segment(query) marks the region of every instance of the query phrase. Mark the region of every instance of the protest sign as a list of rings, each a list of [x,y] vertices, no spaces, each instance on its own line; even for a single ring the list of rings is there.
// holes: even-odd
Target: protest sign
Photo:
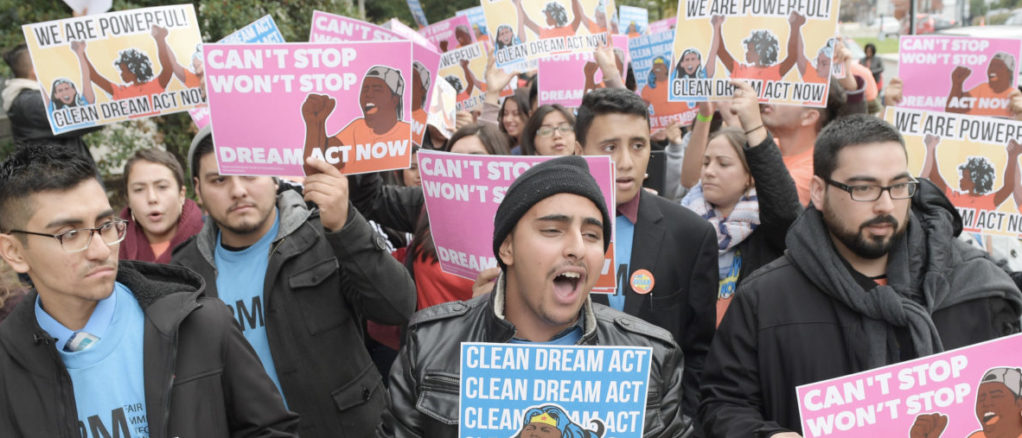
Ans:
[[[414,20],[420,29],[425,27],[429,25],[427,18],[419,0],[406,0],[407,5],[408,5]]]
[[[921,358],[850,375],[797,387],[797,394],[804,437],[850,438],[863,436],[925,438],[1018,436],[1022,431],[1019,421],[1022,405],[1016,403],[1022,382],[1019,368],[1022,362],[1014,352],[1022,350],[1022,335],[1013,335]]]
[[[469,45],[475,42],[474,34],[471,30],[469,20],[467,16],[456,16],[430,25],[423,28],[419,32],[443,53],[449,50]]]
[[[416,43],[412,50],[413,66],[413,75],[409,83],[412,94],[411,112],[412,116],[413,143],[421,145],[428,116],[424,108],[429,101],[439,66],[440,54],[434,50],[435,46],[413,30],[399,27],[397,31],[347,17],[327,13],[314,10],[310,37],[310,41],[334,41],[338,42],[351,41],[392,40],[413,39]]]
[[[649,347],[585,346],[478,343],[462,342],[461,357],[459,412],[459,438],[497,438],[537,436],[525,433],[544,425],[566,432],[555,435],[576,437],[599,436],[610,438],[640,438],[643,433],[652,351]]]
[[[597,7],[600,0],[499,0],[482,3],[488,27],[493,33],[494,53],[496,66],[505,69],[523,66],[525,61],[537,60],[546,56],[558,54],[591,52],[596,48],[607,43],[606,20],[604,10]]]
[[[309,42],[336,42],[359,41],[398,40],[403,38],[394,32],[379,26],[357,19],[315,10],[313,14]]]
[[[633,38],[645,34],[648,27],[648,10],[645,8],[623,5],[619,7],[619,18],[622,29],[622,33],[626,34],[629,38]]]
[[[520,174],[532,166],[554,157],[532,156],[491,156],[456,154],[421,150],[417,156],[425,201],[436,251],[443,271],[473,280],[483,270],[498,265],[492,252],[493,218],[508,187]],[[586,156],[590,171],[602,190],[609,211],[615,211],[613,165],[608,156]],[[600,280],[594,289],[593,293],[613,293],[615,289],[613,266],[613,247],[607,253]]]
[[[283,43],[284,39],[271,15],[266,15],[221,39],[218,43]],[[209,113],[208,106],[204,103],[188,111],[190,117],[200,130],[209,123]],[[201,52],[197,51],[192,59],[194,70],[201,79],[201,88],[205,94],[205,82],[203,73]]]
[[[672,31],[676,28],[677,17],[675,16],[653,22],[648,25],[647,31],[649,34],[653,34],[668,31]]]
[[[456,15],[463,16],[467,16],[476,39],[476,41],[489,41],[489,36],[487,28],[485,14],[482,6],[477,6],[468,9],[457,11]]]
[[[404,40],[336,43],[305,43],[249,45],[239,44],[204,44],[203,48],[213,134],[220,173],[230,175],[302,176],[304,159],[310,156],[322,159],[349,174],[405,168],[411,163],[410,82],[412,76],[411,43]]]
[[[748,0],[679,0],[677,20],[686,24],[677,28],[674,46],[675,65],[671,73],[670,97],[672,101],[705,98],[712,100],[726,100],[734,93],[730,78],[739,78],[747,80],[763,102],[821,107],[826,106],[833,53],[833,37],[837,28],[839,0],[815,0],[800,2],[779,2]]]
[[[1019,70],[1020,40],[940,36],[906,36],[899,40],[899,74],[903,82],[903,100],[898,107],[942,111],[961,114],[1011,117],[1010,95],[1016,86],[1016,74]]]
[[[468,110],[481,106],[486,92],[485,73],[487,61],[485,43],[479,42],[468,46],[452,50],[441,55],[438,76],[449,83],[457,91],[457,111]]]
[[[444,137],[449,138],[456,129],[456,101],[457,93],[451,85],[445,80],[437,80],[431,92],[429,111],[427,122],[438,130]]]
[[[629,39],[629,51],[637,89],[649,108],[651,130],[655,132],[668,126],[673,123],[691,124],[699,110],[694,102],[673,102],[668,99],[669,78],[674,35],[674,31],[666,31],[658,33]],[[692,55],[687,62],[691,62]]]
[[[132,10],[31,24],[22,27],[35,72],[41,89],[52,132],[58,134],[90,126],[107,124],[125,120],[190,110],[204,101],[199,78],[191,69],[191,59],[201,41],[194,10],[190,4]]]
[[[1018,157],[1022,149],[1022,122],[1003,119],[897,108],[888,108],[884,118],[902,133],[909,155],[909,164],[913,174],[928,178],[942,189],[960,213],[965,230],[984,234],[1022,236],[1022,217],[1019,213],[1022,205],[1022,190],[1016,188],[1013,175],[1018,175]]]
[[[580,107],[584,94],[593,89],[603,87],[603,72],[599,69],[593,52],[572,54],[554,55],[540,59],[538,63],[537,88],[539,104],[560,104],[567,107]],[[617,66],[622,79],[627,76],[627,68],[629,63],[627,35],[614,35],[612,38]]]
[[[439,48],[415,30],[409,27],[395,18],[393,18],[380,25],[384,28],[392,32],[402,38],[410,40],[415,43],[430,48],[435,51],[439,51]]]

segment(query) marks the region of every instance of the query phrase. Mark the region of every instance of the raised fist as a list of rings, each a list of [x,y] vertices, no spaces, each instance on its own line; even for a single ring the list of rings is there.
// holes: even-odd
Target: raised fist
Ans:
[[[932,414],[921,414],[916,417],[915,421],[910,430],[910,438],[938,438],[946,428],[948,421],[948,416],[938,413]]]
[[[326,95],[318,94],[309,94],[302,106],[302,116],[308,121],[321,121],[325,120],[335,107],[336,101],[332,98]]]
[[[951,76],[952,82],[956,84],[960,84],[964,82],[971,74],[971,70],[969,67],[961,66],[957,66],[952,72]]]

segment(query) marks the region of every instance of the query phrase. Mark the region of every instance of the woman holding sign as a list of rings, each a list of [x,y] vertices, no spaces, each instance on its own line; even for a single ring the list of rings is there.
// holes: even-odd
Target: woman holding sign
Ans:
[[[756,92],[744,81],[734,79],[735,91],[730,110],[737,115],[741,123],[739,127],[724,128],[711,135],[709,142],[690,142],[691,146],[706,144],[705,152],[698,150],[688,150],[684,160],[702,159],[701,179],[680,202],[685,206],[709,221],[717,231],[718,241],[719,284],[717,306],[717,326],[726,311],[742,278],[784,253],[786,231],[802,210],[794,183],[772,138],[762,124]]]
[[[555,156],[572,155],[576,153],[576,141],[574,131],[575,118],[566,108],[558,104],[539,106],[528,121],[522,134],[522,140],[521,144],[523,155],[532,155]]]

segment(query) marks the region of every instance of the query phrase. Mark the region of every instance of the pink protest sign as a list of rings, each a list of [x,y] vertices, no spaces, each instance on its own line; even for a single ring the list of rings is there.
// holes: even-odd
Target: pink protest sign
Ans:
[[[412,93],[412,120],[413,142],[421,145],[425,134],[428,117],[427,107],[430,101],[439,67],[441,54],[429,48],[419,44],[415,44],[412,49],[413,57],[413,73],[411,85]]]
[[[315,10],[313,14],[309,42],[332,42],[355,41],[386,40],[404,39],[399,35],[382,27],[357,19]]]
[[[471,25],[467,16],[456,16],[451,18],[432,24],[421,29],[419,33],[425,37],[443,52],[462,47],[467,46],[475,42],[474,34],[471,29]]]
[[[482,105],[486,93],[485,73],[487,61],[485,42],[478,42],[465,47],[452,50],[442,55],[438,75],[449,83],[457,92],[457,107],[458,111],[473,109]]]
[[[370,42],[269,44],[257,45],[233,44],[203,44],[211,124],[220,173],[243,175],[304,176],[303,162],[306,157],[316,157],[343,169],[348,174],[405,168],[411,164],[411,95],[408,91],[412,77],[411,43],[407,41],[374,41]]]
[[[540,59],[538,63],[538,103],[543,104],[560,104],[567,107],[577,107],[581,105],[583,95],[590,90],[603,87],[603,74],[598,67],[592,52],[582,53],[553,55]],[[630,61],[628,53],[628,39],[626,35],[614,35],[612,39],[619,72],[623,79],[626,75]]]
[[[998,39],[940,36],[903,36],[899,43],[899,75],[903,81],[903,101],[899,106],[909,108],[951,112],[971,115],[1010,116],[1010,94],[1016,86],[1016,75],[1018,71],[1021,41],[1017,39]]]
[[[675,29],[677,21],[677,17],[675,16],[653,22],[648,25],[647,34],[653,34],[666,31],[672,31]]]
[[[434,50],[440,50],[435,45],[415,30],[411,28],[394,18],[393,18],[382,24],[382,27],[405,39],[411,40],[413,42],[430,48]]]
[[[443,271],[474,280],[480,271],[498,265],[492,247],[494,215],[508,188],[519,175],[534,165],[552,158],[536,156],[493,156],[456,154],[424,150],[420,150],[417,156],[432,236]],[[601,188],[609,211],[614,211],[614,187],[613,164],[607,156],[586,156],[590,172]],[[613,266],[613,247],[608,252],[599,282],[592,292],[613,293],[615,289]]]
[[[1022,434],[1022,403],[1018,403],[1022,381],[1019,370],[1022,360],[1016,353],[1022,349],[1022,335],[1014,335],[864,372],[797,387],[797,393],[804,437],[904,437],[915,438],[1016,437]]]

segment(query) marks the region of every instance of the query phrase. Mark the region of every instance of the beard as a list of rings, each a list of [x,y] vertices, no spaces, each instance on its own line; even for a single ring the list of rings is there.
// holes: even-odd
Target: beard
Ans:
[[[893,245],[901,240],[905,234],[907,227],[900,223],[891,215],[878,216],[860,224],[857,230],[851,230],[841,226],[840,220],[832,209],[824,208],[824,222],[831,234],[835,237],[851,251],[858,256],[867,259],[878,259],[888,254]],[[895,231],[889,238],[878,236],[870,238],[866,237],[865,229],[871,225],[888,224],[892,225]]]

